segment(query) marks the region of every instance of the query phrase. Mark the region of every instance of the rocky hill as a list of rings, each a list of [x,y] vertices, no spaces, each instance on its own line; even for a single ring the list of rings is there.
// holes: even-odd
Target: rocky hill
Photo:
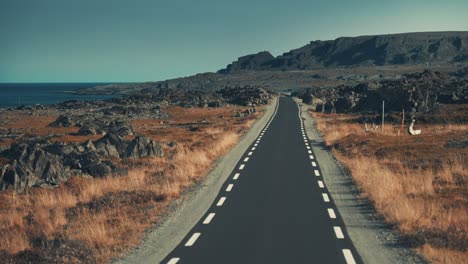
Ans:
[[[356,66],[387,65],[443,64],[452,63],[468,63],[468,32],[421,32],[419,33],[409,33],[352,37],[342,37],[334,40],[320,41],[312,41],[304,46],[285,53],[275,58],[268,52],[264,51],[259,53],[241,57],[236,61],[218,72],[223,73],[229,73],[247,70],[304,70],[328,67]]]

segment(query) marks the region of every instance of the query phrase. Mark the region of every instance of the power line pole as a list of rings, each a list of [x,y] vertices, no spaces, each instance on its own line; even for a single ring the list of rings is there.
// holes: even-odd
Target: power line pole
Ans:
[[[385,114],[384,109],[385,105],[384,103],[384,99],[382,102],[382,135],[384,132],[384,112]]]

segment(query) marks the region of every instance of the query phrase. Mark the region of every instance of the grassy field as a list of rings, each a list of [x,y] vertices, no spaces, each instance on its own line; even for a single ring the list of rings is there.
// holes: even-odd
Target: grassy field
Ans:
[[[458,122],[454,116],[468,114],[468,106],[457,107],[457,114],[449,111],[445,112],[445,122],[417,124],[417,129],[422,129],[422,135],[412,136],[404,130],[399,132],[401,126],[397,123],[386,125],[383,133],[380,129],[366,132],[364,124],[359,122],[359,115],[322,114],[310,112],[317,122],[317,128],[324,137],[326,145],[331,147],[336,157],[347,166],[361,190],[362,196],[369,199],[386,221],[396,226],[414,247],[433,263],[464,263],[468,258],[467,248],[468,244],[468,149],[465,145],[468,141],[468,124]]]
[[[25,193],[19,194],[12,191],[0,192],[0,255],[3,263],[12,263],[20,261],[66,263],[105,263],[121,254],[140,241],[146,229],[157,223],[167,206],[190,186],[204,177],[213,165],[215,160],[228,152],[261,114],[260,112],[244,117],[237,117],[237,113],[246,109],[239,107],[209,108],[196,108],[188,109],[170,106],[167,110],[172,118],[165,120],[138,120],[132,121],[136,131],[164,143],[175,142],[175,144],[165,144],[165,156],[161,158],[149,158],[137,160],[126,160],[120,164],[128,169],[128,175],[109,175],[105,178],[75,177],[55,189],[42,189],[34,188]],[[19,129],[28,129],[29,133],[41,134],[48,133],[51,128],[47,126],[55,117],[48,117],[36,121],[34,126],[26,128],[32,122],[16,117],[11,119],[13,123],[4,122],[4,126]],[[88,138],[74,137],[68,134],[77,128],[66,128],[59,132],[66,134],[59,140],[82,142]]]

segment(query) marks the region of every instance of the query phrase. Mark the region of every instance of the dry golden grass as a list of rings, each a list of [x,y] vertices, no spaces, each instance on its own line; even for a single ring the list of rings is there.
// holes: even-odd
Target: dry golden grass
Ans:
[[[32,189],[22,195],[8,190],[0,194],[0,249],[12,254],[31,249],[31,240],[37,237],[44,236],[50,239],[57,237],[64,237],[68,240],[77,240],[84,241],[93,249],[95,262],[105,263],[139,242],[145,230],[156,222],[167,205],[182,194],[190,185],[202,179],[213,165],[215,160],[228,152],[251,125],[254,119],[258,118],[259,114],[243,118],[234,118],[235,113],[242,108],[203,109],[168,109],[176,116],[171,120],[173,126],[162,127],[159,120],[135,121],[137,132],[149,135],[160,142],[176,141],[177,145],[172,148],[166,147],[166,156],[162,158],[151,158],[136,160],[129,160],[122,164],[128,168],[127,176],[111,176],[96,179],[81,177],[74,177],[57,189]],[[201,120],[211,120],[209,126],[201,126],[196,132],[178,128],[178,124],[183,123],[188,119]],[[224,115],[224,118],[217,118],[216,115]]]
[[[467,148],[450,148],[444,147],[448,140],[459,140],[466,137],[467,124],[424,124],[419,126],[423,131],[422,135],[412,137],[405,132],[398,135],[399,125],[387,125],[383,135],[380,130],[367,133],[362,124],[353,123],[354,115],[338,115],[311,113],[317,121],[317,127],[324,137],[326,145],[333,147],[333,152],[347,167],[361,190],[362,195],[372,201],[376,209],[389,222],[395,225],[412,240],[416,239],[417,243],[423,243],[419,250],[428,259],[434,263],[463,263],[467,256],[466,249],[466,242],[468,231],[468,164],[467,160],[468,152]]]
[[[457,264],[466,263],[466,262],[468,258],[468,252],[463,252],[446,249],[436,248],[429,246],[431,245],[425,244],[424,246],[417,250],[420,252],[432,263],[452,263]]]
[[[391,137],[399,137],[412,138],[407,132],[406,129],[400,131],[400,124],[385,124],[383,133],[380,124],[377,124],[377,129],[366,132],[364,124],[353,122],[359,116],[351,114],[324,114],[310,111],[309,113],[320,122],[317,122],[317,129],[322,132],[325,141],[328,146],[349,135],[358,135],[367,136],[370,134],[380,135]],[[423,135],[434,136],[444,135],[448,133],[464,132],[468,130],[468,124],[464,123],[455,124],[451,123],[445,124],[420,124],[416,123],[415,129],[421,129],[423,134]],[[368,127],[372,126],[369,122]],[[406,123],[406,128],[409,126]]]
[[[407,233],[423,229],[433,229],[446,230],[453,226],[468,232],[468,215],[465,207],[459,208],[446,208],[443,201],[439,199],[437,189],[441,188],[433,183],[436,178],[443,180],[444,184],[453,188],[457,187],[452,175],[457,174],[468,178],[467,167],[459,162],[448,165],[438,172],[427,170],[416,170],[402,166],[399,160],[380,160],[373,158],[361,156],[350,158],[336,153],[338,158],[345,163],[352,173],[353,177],[369,199],[373,201],[376,208],[389,222],[398,224],[401,230]]]

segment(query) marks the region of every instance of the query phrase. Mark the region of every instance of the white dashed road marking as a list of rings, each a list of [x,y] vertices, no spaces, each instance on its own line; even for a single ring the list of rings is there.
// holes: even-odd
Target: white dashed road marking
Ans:
[[[239,170],[243,170],[245,166],[244,164],[241,164],[239,168]]]
[[[246,157],[244,160],[244,162],[247,162],[249,159],[249,157]]]
[[[351,250],[347,249],[343,249],[342,251],[345,258],[347,264],[354,264],[356,263],[351,252]]]
[[[257,147],[252,147],[251,151],[252,150],[253,152],[256,148]]]
[[[318,170],[314,170],[315,176],[320,176],[320,172]]]
[[[230,192],[234,186],[233,184],[229,184],[226,189],[226,192]]]
[[[332,208],[328,208],[328,213],[330,218],[335,219],[336,219],[336,216],[334,210]]]
[[[186,243],[185,245],[186,247],[193,246],[197,239],[200,237],[201,233],[194,233],[191,237]]]
[[[312,162],[312,166],[314,167],[318,167],[317,166],[316,162]]]
[[[234,180],[237,180],[239,178],[240,174],[241,173],[236,173],[233,177]]]
[[[203,222],[203,224],[209,224],[215,215],[215,213],[210,213],[205,219]]]
[[[310,150],[308,150],[308,153],[311,154],[313,152]]]
[[[327,193],[322,193],[323,199],[325,202],[330,202],[330,201],[329,197]]]
[[[166,263],[168,264],[174,264],[179,263],[177,262],[181,259],[179,258],[173,258]]]
[[[223,205],[226,199],[226,197],[221,197],[216,205],[217,206],[219,207]]]
[[[314,158],[314,156],[313,155],[309,155],[309,157],[312,161]]]
[[[253,153],[254,152],[250,152],[249,151],[248,156],[251,156]]]
[[[324,185],[322,181],[318,181],[318,184],[320,188],[324,188]]]
[[[308,147],[307,145],[307,149],[310,149],[309,145]]]
[[[341,227],[337,226],[334,226],[334,230],[337,238],[340,239],[344,239],[344,235],[342,231]]]

